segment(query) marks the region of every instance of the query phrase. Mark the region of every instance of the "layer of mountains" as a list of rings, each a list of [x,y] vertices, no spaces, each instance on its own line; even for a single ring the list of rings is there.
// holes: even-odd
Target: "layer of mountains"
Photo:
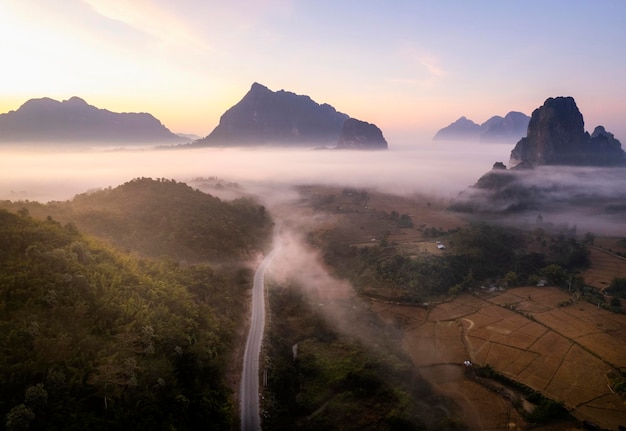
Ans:
[[[223,114],[217,127],[206,137],[194,141],[189,145],[194,147],[217,146],[267,146],[314,147],[344,149],[387,149],[387,143],[381,131],[376,125],[350,117],[327,104],[318,104],[309,97],[282,90],[275,92],[255,82],[243,99]],[[73,97],[68,100],[58,101],[48,98],[32,99],[23,104],[19,109],[0,115],[0,142],[47,143],[83,143],[88,142],[127,143],[184,144],[192,141],[188,136],[174,134],[150,113],[116,113],[90,105],[79,97]]]
[[[525,137],[521,138],[510,153],[509,168],[502,162],[496,162],[491,170],[480,178],[476,184],[461,192],[452,205],[452,209],[469,212],[512,212],[543,208],[561,202],[575,203],[587,205],[601,204],[607,213],[616,211],[616,202],[625,202],[626,193],[620,185],[626,178],[626,155],[619,140],[602,126],[596,126],[591,134],[584,129],[584,118],[572,97],[547,98],[543,105],[533,111]],[[601,175],[606,176],[598,183],[594,180]],[[615,169],[599,170],[608,167]]]
[[[503,117],[497,115],[490,118],[482,124],[478,124],[468,119],[464,116],[447,126],[439,130],[432,139],[434,140],[474,141],[487,142],[513,143],[525,136],[530,119],[531,118],[521,112],[511,111]]]

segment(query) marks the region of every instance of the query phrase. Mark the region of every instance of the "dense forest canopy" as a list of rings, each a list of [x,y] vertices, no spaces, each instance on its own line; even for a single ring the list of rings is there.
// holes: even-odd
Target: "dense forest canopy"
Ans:
[[[28,202],[2,203],[17,212],[0,211],[0,370],[0,418],[8,430],[35,429],[233,429],[237,415],[231,391],[224,380],[234,346],[235,334],[245,314],[245,298],[251,285],[251,271],[238,256],[249,258],[249,253],[268,244],[272,223],[264,208],[248,200],[227,203],[172,181],[137,179],[116,188],[78,196],[72,201],[45,205]],[[218,259],[230,259],[230,263],[216,266],[198,261]],[[132,253],[116,246],[126,246]]]
[[[80,194],[68,202],[52,202],[45,205],[33,202],[1,202],[0,206],[15,211],[26,208],[32,216],[43,217],[50,216],[64,223],[73,222],[83,231],[112,241],[115,245],[124,249],[134,250],[148,256],[163,256],[195,262],[210,260],[230,260],[239,258],[266,246],[272,223],[264,207],[249,199],[239,199],[227,202],[192,188],[184,183],[163,179],[138,178],[116,187]]]

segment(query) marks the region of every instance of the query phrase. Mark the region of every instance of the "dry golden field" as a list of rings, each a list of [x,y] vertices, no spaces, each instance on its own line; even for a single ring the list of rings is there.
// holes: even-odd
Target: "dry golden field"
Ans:
[[[430,370],[424,374],[436,383],[439,378],[433,371],[445,366],[454,377],[445,378],[446,391],[453,387],[459,392],[456,400],[466,405],[477,389],[472,385],[468,385],[461,371],[464,359],[482,365],[488,364],[498,371],[527,385],[553,399],[562,401],[576,418],[598,424],[609,429],[615,429],[626,421],[626,405],[618,396],[613,394],[607,383],[607,372],[626,365],[626,316],[613,314],[582,301],[560,309],[557,304],[570,296],[552,287],[521,287],[503,292],[463,295],[450,302],[439,304],[428,311],[414,307],[373,302],[372,309],[388,321],[395,319],[403,324],[405,329],[404,347],[418,368]],[[497,414],[489,411],[497,402],[493,401],[482,408],[479,403],[474,406],[480,417],[501,418],[508,409],[497,409]]]

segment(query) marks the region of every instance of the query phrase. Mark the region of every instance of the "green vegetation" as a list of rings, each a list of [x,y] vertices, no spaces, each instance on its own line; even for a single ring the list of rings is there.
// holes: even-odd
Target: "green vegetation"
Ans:
[[[81,231],[110,240],[119,248],[139,251],[142,255],[157,257],[166,256],[174,259],[195,262],[210,260],[232,260],[251,251],[265,247],[272,227],[271,220],[263,207],[248,199],[238,199],[232,202],[226,202],[176,181],[163,179],[137,178],[120,186],[78,195],[70,202],[52,202],[46,205],[30,202],[2,202],[0,206],[15,211],[22,210],[39,219],[49,216],[63,223],[73,222]]]
[[[270,313],[281,318],[271,320],[265,348],[268,386],[264,389],[263,410],[263,430],[417,430],[421,429],[444,430],[463,429],[459,419],[447,417],[444,411],[453,412],[456,407],[447,400],[434,396],[428,385],[414,370],[409,360],[391,346],[400,341],[376,326],[375,320],[350,306],[355,322],[368,321],[368,348],[356,338],[336,332],[295,287],[270,289]]]
[[[609,294],[622,299],[626,299],[626,278],[618,277],[613,279],[606,291]],[[619,303],[613,304],[619,306]]]
[[[371,247],[358,248],[335,240],[329,240],[325,245],[325,261],[341,276],[349,278],[360,292],[375,297],[388,298],[413,303],[419,303],[432,296],[458,293],[486,280],[496,280],[500,283],[510,285],[527,283],[536,284],[540,277],[548,277],[550,284],[566,287],[574,271],[585,267],[589,264],[588,251],[585,245],[559,234],[553,237],[542,236],[542,241],[548,240],[551,244],[544,252],[533,251],[533,236],[522,230],[494,225],[479,224],[458,229],[445,235],[448,252],[441,254],[422,253],[417,255],[407,255],[384,243]],[[333,238],[332,231],[326,237]]]
[[[529,413],[518,404],[520,403],[513,403],[518,406],[518,410],[530,423],[547,423],[551,421],[564,419],[569,417],[569,413],[562,402],[556,401],[549,398],[520,382],[513,380],[494,370],[490,365],[478,366],[474,365],[472,369],[476,376],[489,379],[496,381],[522,395],[529,402],[535,406],[533,410]]]
[[[172,262],[156,262],[135,259],[84,237],[71,225],[64,226],[53,220],[39,221],[1,211],[0,216],[0,310],[0,326],[4,335],[0,341],[0,415],[7,418],[7,429],[21,429],[19,423],[29,422],[31,429],[118,429],[131,427],[135,429],[192,429],[200,425],[229,430],[233,419],[233,405],[223,381],[226,356],[232,344],[233,331],[243,310],[238,299],[248,287],[248,275],[240,272],[221,274],[202,266],[182,267]]]
[[[0,417],[7,430],[135,429],[140,430],[231,429],[236,426],[237,410],[225,381],[238,327],[245,312],[244,298],[251,285],[251,271],[233,260],[267,243],[271,222],[262,208],[249,201],[225,203],[175,182],[140,179],[116,188],[77,197],[74,202],[39,204],[27,202],[2,204],[16,208],[18,215],[0,209],[0,339]],[[107,238],[107,242],[82,233],[83,225]],[[220,267],[198,262],[206,258],[222,259]],[[181,256],[199,263],[191,265],[178,262]],[[167,215],[170,219],[154,226],[155,220]],[[121,243],[133,253],[116,248]],[[59,215],[63,223],[49,215]],[[165,255],[158,259],[149,256]]]
[[[614,391],[620,395],[622,399],[626,400],[626,370],[623,369],[618,372],[609,372],[608,376],[610,384]]]
[[[399,228],[409,228],[413,227],[413,222],[409,214],[400,214],[393,209],[388,217],[386,213],[383,214],[387,217]]]

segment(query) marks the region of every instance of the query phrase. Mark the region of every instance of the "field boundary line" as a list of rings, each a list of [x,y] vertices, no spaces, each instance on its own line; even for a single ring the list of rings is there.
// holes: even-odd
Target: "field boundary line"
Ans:
[[[567,339],[570,343],[570,345],[567,350],[562,356],[558,366],[556,368],[546,386],[544,390],[547,392],[548,389],[552,383],[555,377],[556,376],[563,365],[567,356],[568,356],[572,349],[574,345],[574,341]]]
[[[601,247],[593,245],[590,245],[590,247],[603,252],[621,260],[626,261],[626,258],[619,255],[613,252]]]

